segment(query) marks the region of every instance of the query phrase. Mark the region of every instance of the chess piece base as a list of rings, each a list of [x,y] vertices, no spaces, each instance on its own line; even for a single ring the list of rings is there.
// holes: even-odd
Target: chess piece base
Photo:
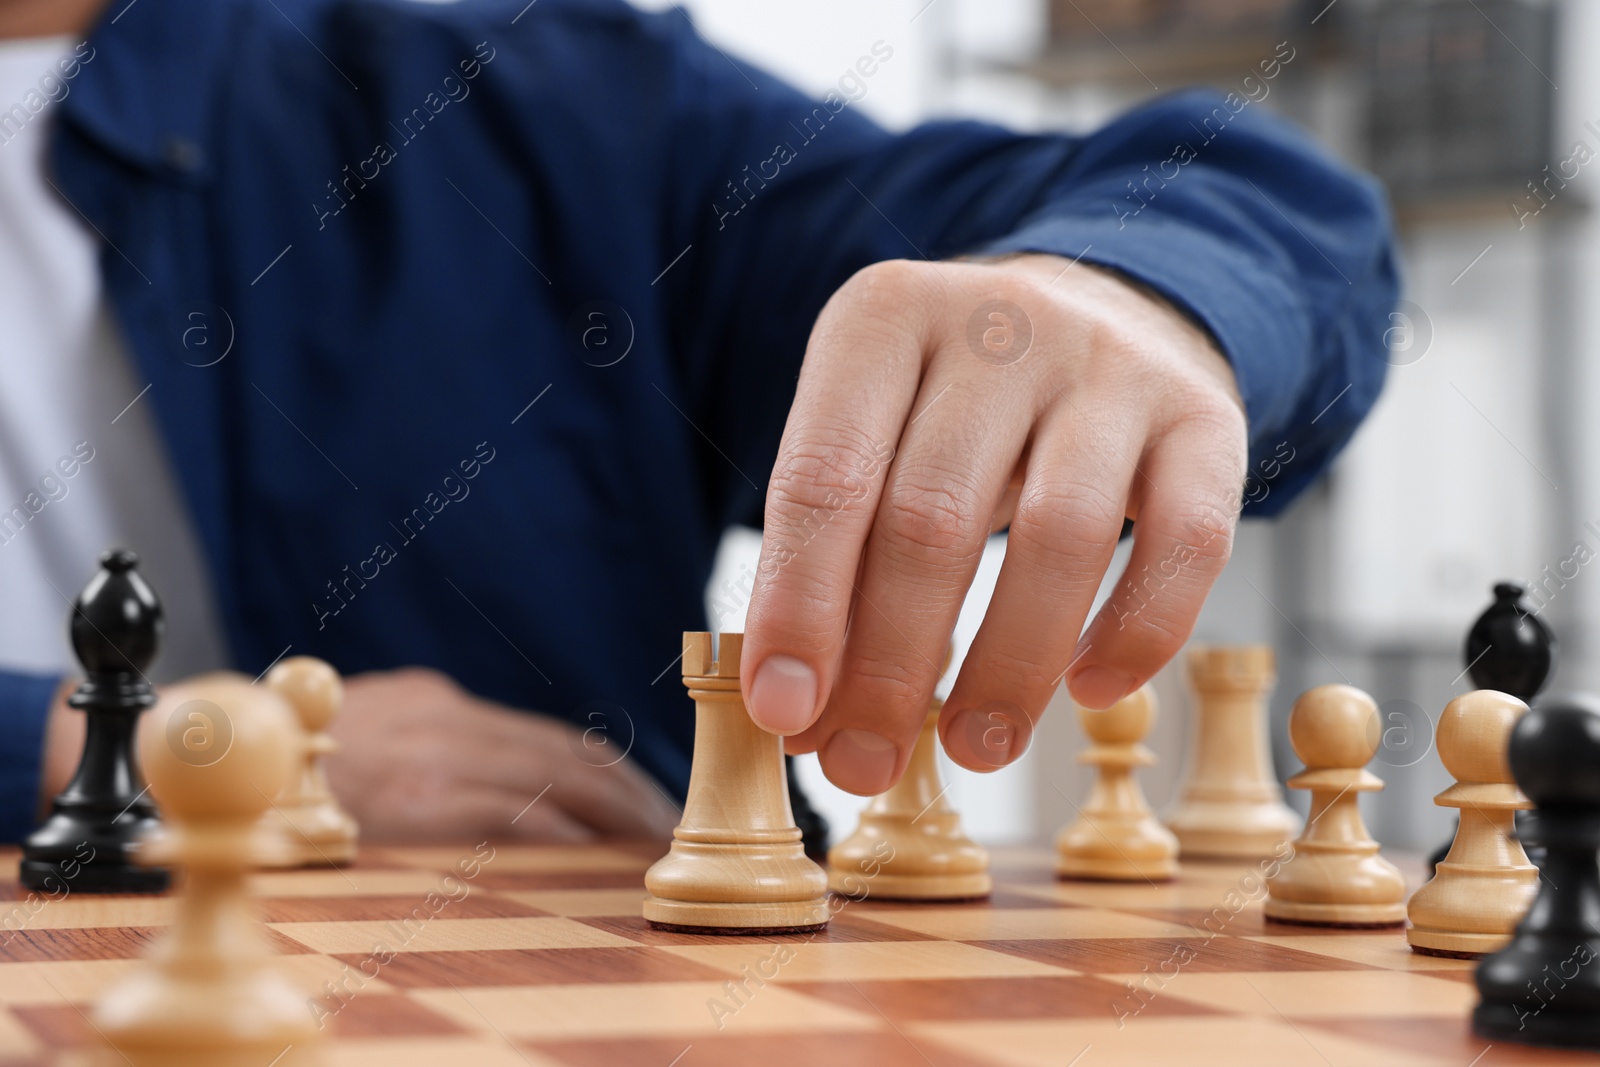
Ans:
[[[1183,800],[1167,817],[1166,826],[1178,837],[1180,858],[1253,859],[1271,857],[1300,831],[1301,819],[1294,811],[1278,801],[1269,800],[1250,802],[1190,799]]]
[[[152,894],[165,892],[171,885],[171,875],[166,869],[136,866],[125,863],[104,862],[79,864],[73,877],[65,874],[61,863],[28,858],[19,864],[19,881],[24,888],[42,893],[59,895],[64,887],[71,893],[104,894]]]
[[[160,829],[160,823],[152,802],[137,795],[126,801],[118,797],[102,802],[65,794],[54,801],[52,814],[23,842],[18,881],[29,890],[58,896],[65,885],[69,891],[93,894],[158,893],[170,888],[170,871],[140,864],[138,854],[139,842]]]
[[[1439,948],[1426,947],[1413,942],[1410,946],[1413,952],[1419,955],[1441,958],[1472,960],[1481,959],[1487,952],[1469,951],[1461,951]],[[1497,947],[1486,951],[1498,951]],[[1408,929],[1408,941],[1410,931]]]
[[[991,876],[985,871],[971,873],[898,875],[884,871],[872,877],[845,869],[834,868],[829,871],[829,889],[844,898],[854,900],[956,901],[981,899],[990,896],[993,887]]]
[[[724,902],[671,900],[650,896],[643,902],[643,916],[651,925],[686,932],[725,934],[799,932],[824,928],[830,916],[826,896],[804,901]]]
[[[1091,807],[1074,823],[1063,829],[1056,839],[1057,861],[1056,873],[1059,878],[1131,882],[1172,880],[1178,873],[1179,840],[1146,811],[1142,814],[1108,813]]]
[[[352,839],[342,838],[337,840],[306,845],[302,852],[303,866],[326,866],[339,867],[349,865],[356,860],[358,852],[358,842]]]
[[[1301,925],[1359,928],[1381,928],[1402,926],[1406,919],[1405,902],[1369,904],[1349,903],[1328,904],[1288,901],[1269,898],[1264,906],[1264,914],[1268,920]]]
[[[321,1067],[324,1061],[312,1050],[278,1044],[256,1044],[226,1048],[198,1048],[190,1050],[143,1049],[131,1046],[99,1048],[84,1059],[67,1060],[68,1064],[81,1064],[85,1067],[264,1067]]]
[[[338,867],[354,862],[358,851],[358,838],[355,821],[337,807],[317,806],[269,811],[262,821],[274,826],[288,846],[279,856],[258,861],[257,866],[263,868]]]
[[[163,969],[137,974],[111,992],[95,1009],[94,1024],[98,1035],[111,1046],[106,1063],[131,1064],[135,1067],[260,1067],[268,1063],[301,1067],[314,1063],[311,1050],[319,1035],[307,1007],[306,994],[271,967],[246,966],[221,975],[201,972],[183,978]]]
[[[1406,932],[1408,942],[1413,950],[1426,955],[1446,955],[1458,958],[1474,959],[1495,952],[1509,944],[1512,933],[1476,933],[1434,930],[1413,925]]]
[[[1269,920],[1302,924],[1365,928],[1402,926],[1408,917],[1404,879],[1399,870],[1378,854],[1376,842],[1368,842],[1371,851],[1357,854],[1330,852],[1302,839],[1297,854],[1283,865],[1277,877],[1269,881],[1263,915]],[[1334,888],[1342,899],[1326,899]]]
[[[1538,872],[1534,865],[1514,862],[1522,857],[1509,854],[1503,867],[1445,862],[1436,865],[1434,877],[1413,894],[1407,906],[1411,922],[1406,938],[1413,949],[1428,954],[1442,952],[1473,960],[1509,945],[1517,921],[1527,912],[1538,892]]]
[[[667,854],[649,868],[644,882],[650,894],[643,903],[643,917],[650,922],[681,927],[702,927],[735,930],[810,927],[828,922],[826,877],[821,868],[803,855],[797,828],[772,834],[768,840],[714,843],[676,838]]]
[[[983,898],[992,892],[988,852],[964,835],[958,814],[951,810],[927,811],[921,815],[873,809],[896,798],[893,789],[864,811],[857,832],[828,853],[828,888],[843,897],[854,899],[950,900]],[[919,743],[933,744],[931,727]],[[932,752],[927,753],[926,766],[932,766]]]
[[[1519,1014],[1515,1005],[1480,1003],[1472,1014],[1472,1030],[1475,1035],[1497,1041],[1594,1050],[1600,1048],[1600,1016],[1590,1010],[1562,1011],[1554,1004],[1545,1004],[1536,1017],[1536,1025],[1529,1025],[1527,1008]]]
[[[1072,857],[1060,856],[1056,871],[1058,879],[1117,882],[1172,881],[1177,875],[1179,866],[1175,857],[1145,861],[1136,859],[1131,863],[1119,857],[1104,859],[1078,856]]]

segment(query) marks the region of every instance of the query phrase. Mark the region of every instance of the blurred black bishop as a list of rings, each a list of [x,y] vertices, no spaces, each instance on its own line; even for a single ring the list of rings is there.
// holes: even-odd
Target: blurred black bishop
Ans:
[[[137,865],[132,858],[135,842],[160,824],[137,765],[134,744],[138,717],[158,699],[144,672],[156,655],[165,629],[163,610],[152,589],[137,572],[138,559],[132,552],[114,548],[101,556],[99,569],[76,600],[70,626],[71,641],[86,678],[67,702],[86,715],[86,737],[80,763],[70,784],[54,799],[50,816],[24,843],[19,879],[25,887],[44,894],[161,892],[170,884],[168,870]]]

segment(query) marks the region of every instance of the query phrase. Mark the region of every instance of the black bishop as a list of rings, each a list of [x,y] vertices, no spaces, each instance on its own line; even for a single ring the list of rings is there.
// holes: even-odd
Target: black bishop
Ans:
[[[139,715],[156,703],[156,694],[144,672],[156,656],[164,631],[164,615],[157,597],[137,571],[137,557],[130,551],[114,548],[101,556],[99,569],[76,600],[70,626],[72,645],[86,677],[67,702],[86,716],[85,744],[77,771],[68,786],[54,799],[49,817],[25,842],[19,877],[24,887],[56,897],[64,892],[109,893],[160,892],[169,886],[168,870],[140,865],[132,860],[135,843],[160,823],[137,765],[134,744]]]

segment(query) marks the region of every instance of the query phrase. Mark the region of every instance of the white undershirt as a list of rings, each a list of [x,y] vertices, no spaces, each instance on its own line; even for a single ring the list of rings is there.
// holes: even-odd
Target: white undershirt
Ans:
[[[79,670],[67,639],[71,603],[95,569],[99,554],[111,545],[133,549],[167,612],[167,639],[150,677],[157,682],[225,665],[226,655],[198,546],[156,429],[151,395],[129,356],[102,290],[97,260],[100,239],[45,177],[47,131],[57,105],[46,98],[72,92],[55,65],[77,42],[63,37],[0,41],[0,117],[18,103],[33,115],[17,134],[0,127],[0,669],[71,673]]]

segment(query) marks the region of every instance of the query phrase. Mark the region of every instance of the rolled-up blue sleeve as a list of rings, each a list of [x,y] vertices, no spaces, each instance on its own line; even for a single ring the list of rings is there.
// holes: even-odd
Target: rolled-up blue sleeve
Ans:
[[[0,841],[11,843],[20,842],[35,826],[39,799],[41,770],[45,730],[53,699],[61,683],[60,677],[0,671],[0,738]]]
[[[1386,336],[1399,294],[1391,218],[1379,184],[1333,158],[1293,124],[1238,95],[1195,89],[1154,99],[1090,134],[1023,134],[980,122],[938,121],[891,134],[863,117],[853,101],[874,91],[870,76],[852,76],[850,102],[833,92],[820,103],[704,45],[678,14],[651,27],[672,44],[668,127],[677,157],[670,168],[686,220],[672,247],[689,247],[683,271],[668,276],[687,343],[690,396],[725,429],[718,443],[742,470],[770,470],[809,330],[826,299],[863,265],[891,258],[937,259],[1014,252],[1051,253],[1116,270],[1153,290],[1206,328],[1233,367],[1249,421],[1251,478],[1245,486],[1246,513],[1275,514],[1327,467],[1376,400],[1387,370]],[[759,495],[728,477],[729,518],[759,514]],[[870,45],[878,70],[900,63],[888,41]]]
[[[1275,514],[1323,471],[1370,409],[1385,379],[1389,316],[1398,297],[1389,213],[1379,185],[1336,164],[1285,122],[1232,112],[1215,93],[1193,92],[1165,98],[1108,127],[1089,140],[1068,172],[1080,180],[984,251],[1048,252],[1109,267],[1145,283],[1206,327],[1233,368],[1249,420],[1251,468],[1246,491],[1246,513]],[[1231,117],[1229,126],[1219,127],[1216,116]]]

